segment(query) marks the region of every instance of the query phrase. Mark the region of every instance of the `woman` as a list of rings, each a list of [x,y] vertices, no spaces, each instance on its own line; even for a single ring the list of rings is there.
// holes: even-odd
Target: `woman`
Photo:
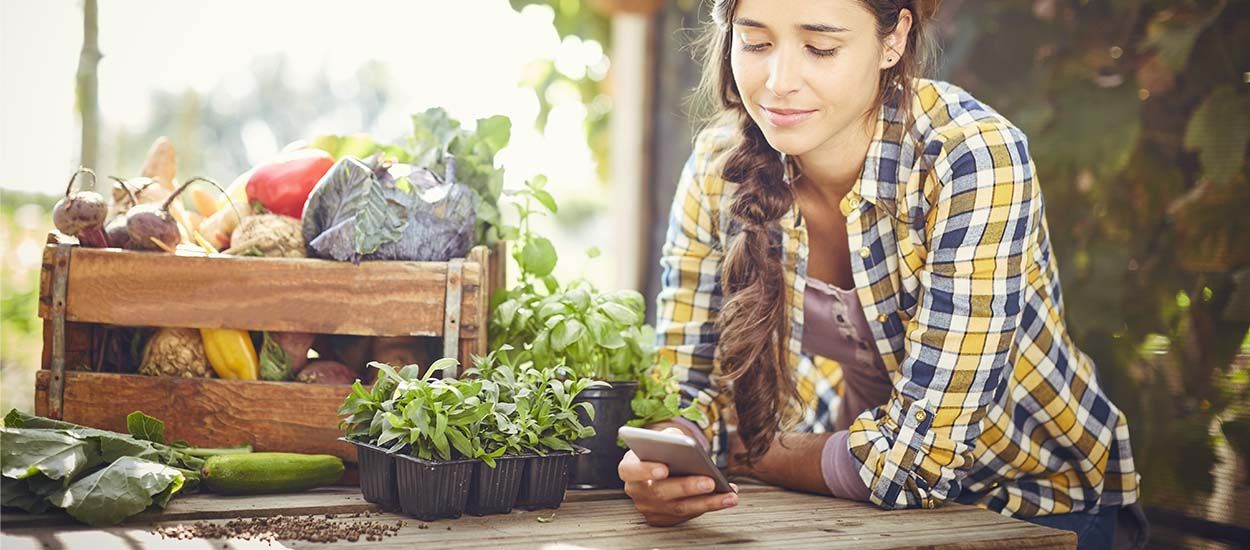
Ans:
[[[918,78],[927,50],[927,10],[913,1],[863,0],[716,1],[704,85],[720,106],[720,117],[700,133],[678,188],[663,254],[658,326],[661,355],[673,363],[687,402],[697,403],[709,420],[700,426],[681,420],[652,427],[682,430],[705,444],[723,469],[783,487],[865,501],[890,509],[966,503],[1078,533],[1081,547],[1109,547],[1118,512],[1138,499],[1126,419],[1101,390],[1091,360],[1074,346],[1064,325],[1062,300],[1039,188],[1023,134],[1000,115],[953,85]],[[651,525],[671,525],[737,504],[737,495],[711,495],[710,479],[692,476],[668,478],[665,465],[641,462],[630,452],[618,467],[627,492]]]

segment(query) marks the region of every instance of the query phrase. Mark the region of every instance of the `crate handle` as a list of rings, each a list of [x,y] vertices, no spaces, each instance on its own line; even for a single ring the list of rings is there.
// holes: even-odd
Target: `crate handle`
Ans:
[[[447,263],[447,274],[444,323],[443,332],[443,357],[459,359],[460,320],[463,289],[463,270],[464,258],[454,258]],[[459,369],[453,370],[449,369],[442,372],[443,378],[457,378]]]
[[[60,420],[63,416],[63,400],[65,369],[67,290],[69,267],[73,245],[59,241],[55,250],[51,311],[52,323],[51,362],[51,377],[48,388],[48,417]]]

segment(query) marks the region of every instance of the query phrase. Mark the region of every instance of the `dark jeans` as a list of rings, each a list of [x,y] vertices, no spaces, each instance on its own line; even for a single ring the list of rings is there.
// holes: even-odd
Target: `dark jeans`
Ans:
[[[1116,507],[1102,510],[1093,514],[1084,512],[1023,518],[1030,522],[1048,527],[1070,531],[1076,533],[1078,550],[1097,550],[1111,549],[1114,541],[1116,519],[1120,508]]]

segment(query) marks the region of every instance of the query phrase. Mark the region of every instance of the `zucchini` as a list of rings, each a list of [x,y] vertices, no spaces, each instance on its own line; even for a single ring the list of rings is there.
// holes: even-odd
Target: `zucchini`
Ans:
[[[344,464],[338,457],[330,455],[316,455],[278,452],[258,452],[254,453],[220,455],[209,457],[202,468],[203,480],[209,489],[219,494],[236,495],[290,492],[300,491],[337,482],[344,472]]]

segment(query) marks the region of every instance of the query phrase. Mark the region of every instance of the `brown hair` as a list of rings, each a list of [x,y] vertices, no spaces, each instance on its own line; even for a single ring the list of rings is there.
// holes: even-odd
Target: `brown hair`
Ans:
[[[791,407],[799,404],[797,388],[788,360],[789,319],[786,313],[790,295],[785,279],[779,234],[769,230],[794,204],[791,187],[782,179],[789,167],[783,167],[781,155],[769,145],[757,124],[748,116],[734,82],[730,62],[732,22],[737,0],[714,0],[713,23],[701,42],[705,66],[698,94],[715,109],[714,120],[738,125],[739,140],[724,156],[721,166],[722,179],[739,184],[728,208],[734,224],[741,228],[728,245],[721,276],[726,298],[716,324],[720,333],[718,353],[724,379],[734,382],[733,398],[737,414],[738,430],[747,451],[736,458],[750,465],[767,453]],[[876,108],[900,98],[911,98],[914,78],[922,74],[932,52],[926,24],[937,2],[918,0],[858,0],[876,18],[878,36],[883,38],[895,30],[902,9],[911,10],[913,21],[906,48],[895,65],[881,72]],[[899,108],[909,111],[910,101],[898,101]]]

